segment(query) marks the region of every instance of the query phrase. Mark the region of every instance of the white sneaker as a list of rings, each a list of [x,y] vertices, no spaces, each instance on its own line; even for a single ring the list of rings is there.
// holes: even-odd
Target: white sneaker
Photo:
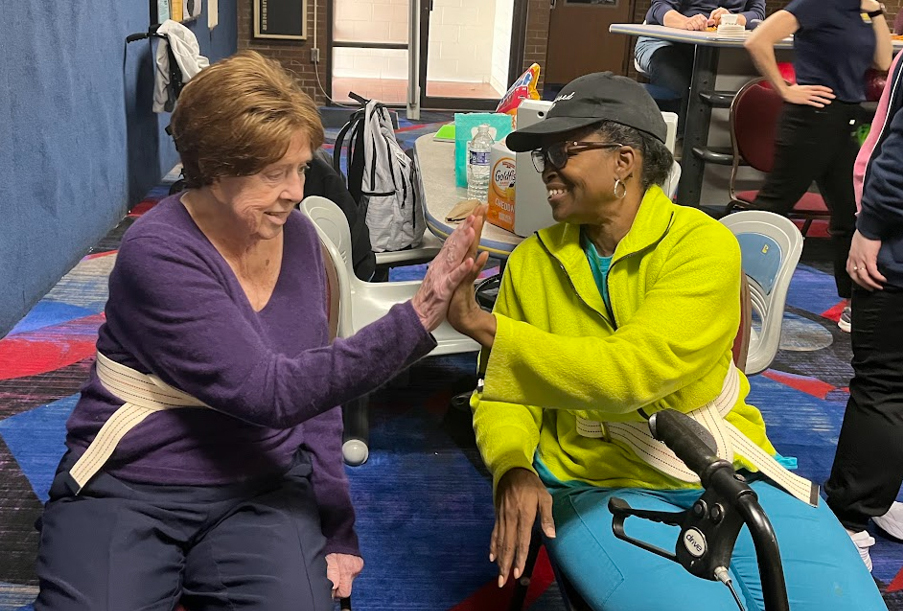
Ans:
[[[870,573],[873,567],[869,552],[869,548],[875,544],[875,539],[866,531],[860,531],[855,533],[847,529],[847,531],[858,550],[861,558]]]
[[[845,306],[839,319],[837,324],[839,328],[843,331],[847,333],[851,333],[851,327],[852,323],[851,316],[851,305]]]
[[[881,516],[874,517],[873,520],[878,527],[893,538],[899,540],[903,540],[903,503],[895,501],[892,505],[888,512]]]

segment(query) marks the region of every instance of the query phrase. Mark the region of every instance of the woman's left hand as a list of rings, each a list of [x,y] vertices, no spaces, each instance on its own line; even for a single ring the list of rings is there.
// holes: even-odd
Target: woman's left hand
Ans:
[[[346,598],[350,596],[352,591],[352,582],[359,575],[363,568],[364,562],[361,557],[348,554],[331,553],[326,555],[327,569],[327,578],[333,583],[332,595],[334,599]]]
[[[868,290],[881,290],[887,279],[878,271],[877,260],[882,241],[865,238],[858,230],[854,233],[846,266],[847,273],[855,283]]]

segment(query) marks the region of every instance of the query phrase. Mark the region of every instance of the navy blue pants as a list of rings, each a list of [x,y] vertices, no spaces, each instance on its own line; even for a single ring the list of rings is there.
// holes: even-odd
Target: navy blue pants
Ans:
[[[73,461],[68,455],[62,460],[41,520],[41,537],[37,568],[41,590],[34,607],[36,611],[170,611],[181,601],[192,611],[255,609],[271,611],[332,611],[333,606],[323,550],[325,542],[310,481],[311,466],[308,457],[299,450],[292,468],[284,475],[236,485],[210,487],[141,485],[128,483],[100,471],[76,497],[66,484]]]

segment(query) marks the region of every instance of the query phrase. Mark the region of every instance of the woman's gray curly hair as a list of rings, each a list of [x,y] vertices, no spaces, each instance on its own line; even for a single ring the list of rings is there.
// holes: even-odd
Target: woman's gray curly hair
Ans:
[[[668,178],[674,160],[672,154],[661,141],[639,130],[612,121],[604,121],[593,128],[607,141],[631,147],[639,151],[643,159],[641,182],[644,191],[652,185],[662,186]]]

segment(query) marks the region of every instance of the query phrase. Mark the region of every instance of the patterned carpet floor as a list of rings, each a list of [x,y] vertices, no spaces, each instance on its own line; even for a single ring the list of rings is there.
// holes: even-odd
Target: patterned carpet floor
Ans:
[[[403,381],[391,382],[371,397],[371,458],[364,466],[348,469],[367,567],[355,584],[355,609],[370,611],[494,611],[507,608],[510,588],[500,591],[494,586],[495,568],[488,560],[488,541],[492,526],[491,483],[475,448],[468,413],[449,406],[452,396],[473,386],[474,355],[424,359]],[[64,427],[92,361],[96,331],[102,321],[107,279],[122,234],[135,218],[166,193],[163,187],[156,189],[59,283],[0,343],[0,610],[29,609],[37,590],[33,565],[39,538],[33,527],[63,449]],[[774,444],[783,455],[799,458],[799,474],[823,483],[830,469],[851,377],[849,337],[835,327],[840,308],[827,267],[825,240],[809,239],[789,293],[782,348],[769,370],[752,378],[750,402],[762,409]],[[903,546],[876,534],[873,574],[892,611],[903,610]],[[541,560],[528,596],[529,608],[535,611],[559,611],[564,608],[547,563]],[[435,125],[401,124],[407,146],[418,136],[435,130]],[[393,280],[422,275],[423,267],[393,269]]]

